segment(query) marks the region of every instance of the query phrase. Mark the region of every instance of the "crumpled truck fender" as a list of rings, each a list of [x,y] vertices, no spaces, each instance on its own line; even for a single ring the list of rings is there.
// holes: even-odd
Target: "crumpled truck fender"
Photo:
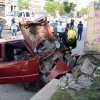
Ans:
[[[65,74],[70,71],[70,67],[62,61],[61,62],[57,62],[53,68],[50,72],[48,76],[48,79],[51,80],[57,78],[57,76],[59,76]]]

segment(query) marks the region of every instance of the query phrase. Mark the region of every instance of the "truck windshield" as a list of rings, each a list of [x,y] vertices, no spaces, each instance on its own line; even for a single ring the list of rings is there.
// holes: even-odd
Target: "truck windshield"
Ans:
[[[21,12],[20,14],[19,12],[19,17],[30,17],[30,13],[28,12]]]

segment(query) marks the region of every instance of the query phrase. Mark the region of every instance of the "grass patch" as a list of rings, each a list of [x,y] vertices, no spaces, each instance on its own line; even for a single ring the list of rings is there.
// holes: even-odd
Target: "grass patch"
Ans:
[[[56,93],[52,96],[50,100],[100,100],[100,91],[94,90],[96,89],[92,90],[94,89],[83,90],[74,94],[73,97],[66,91],[64,90],[58,89]]]
[[[58,89],[56,93],[52,96],[50,100],[100,100],[100,77],[99,77],[95,79],[93,83],[89,89],[84,89],[78,92],[74,92],[73,96],[72,94],[69,93],[72,93],[67,91],[67,90]]]
[[[67,93],[67,91],[59,89],[58,89],[56,93],[52,96],[50,100],[73,100],[69,93]]]

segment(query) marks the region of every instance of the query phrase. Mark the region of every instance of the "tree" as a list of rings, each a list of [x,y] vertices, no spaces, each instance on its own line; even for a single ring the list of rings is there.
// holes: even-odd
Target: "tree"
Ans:
[[[65,13],[64,8],[64,7],[63,3],[60,3],[56,1],[52,0],[47,0],[45,7],[45,9],[47,13],[55,15],[57,12],[61,15]]]
[[[73,3],[64,2],[64,11],[67,13],[69,13],[74,10],[74,9],[76,5]]]
[[[29,1],[31,0],[18,0],[18,5],[19,9],[28,9],[29,7]]]
[[[76,5],[72,3],[64,2],[65,3],[60,3],[56,1],[52,0],[47,0],[45,7],[46,12],[50,14],[56,14],[56,12],[59,12],[60,15],[67,13],[70,13],[73,9],[74,11],[74,9]]]
[[[59,4],[58,10],[60,15],[66,14],[65,13],[64,7],[63,3],[61,4]]]
[[[53,1],[50,0],[46,2],[45,7],[46,12],[51,14],[55,14],[56,12],[57,10],[58,12],[59,7],[59,3],[55,1],[51,0]]]
[[[88,14],[89,10],[88,12],[88,8],[81,8],[80,12],[79,10],[79,15],[83,16]]]
[[[53,0],[46,0],[49,1],[55,1]]]

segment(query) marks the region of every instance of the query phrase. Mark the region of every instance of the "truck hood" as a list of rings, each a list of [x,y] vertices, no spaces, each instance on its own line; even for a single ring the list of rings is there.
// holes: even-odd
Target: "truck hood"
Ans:
[[[32,53],[30,54],[34,54],[34,50],[38,45],[40,43],[44,40],[46,40],[48,37],[48,26],[47,19],[45,18],[39,18],[33,21],[21,22],[20,21],[19,26],[21,31],[23,35],[27,46],[29,51]]]

